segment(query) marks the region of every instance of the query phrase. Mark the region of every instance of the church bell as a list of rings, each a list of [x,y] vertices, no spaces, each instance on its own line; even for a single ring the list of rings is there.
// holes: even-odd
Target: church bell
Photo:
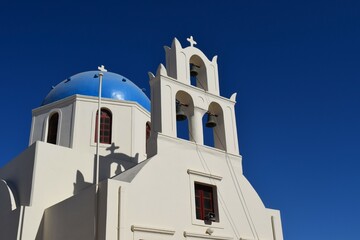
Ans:
[[[200,67],[195,65],[195,64],[190,64],[190,74],[192,77],[196,77],[198,74],[199,68]]]
[[[215,127],[217,125],[216,120],[217,115],[216,117],[216,115],[209,112],[208,111],[207,116],[208,118],[206,124],[205,123],[206,127],[211,128]]]
[[[180,101],[176,100],[176,120],[178,121],[182,121],[186,119],[187,119],[187,117],[184,111],[184,107],[187,105],[182,104]]]

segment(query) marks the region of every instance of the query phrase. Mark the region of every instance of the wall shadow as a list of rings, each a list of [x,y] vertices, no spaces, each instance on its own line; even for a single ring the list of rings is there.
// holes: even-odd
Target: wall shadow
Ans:
[[[0,181],[0,226],[4,227],[0,229],[0,239],[5,239],[3,240],[12,239],[16,239],[17,235],[18,225],[19,227],[20,213],[20,206],[18,205],[16,209],[12,210],[12,205],[10,196],[6,185],[4,181]]]
[[[115,151],[121,147],[117,146],[113,143],[105,150],[109,151],[109,154],[104,156],[100,156],[99,159],[99,181],[110,178],[123,172],[133,167],[139,163],[139,154],[137,153],[133,157],[125,154],[123,153],[116,153]],[[97,171],[96,170],[96,155],[94,155],[94,171]],[[94,178],[96,173],[94,172]]]
[[[36,235],[35,240],[43,240],[44,238],[44,224],[45,214],[43,214],[38,230],[37,234]]]
[[[74,195],[81,191],[82,190],[93,185],[93,183],[85,181],[84,176],[79,170],[77,170],[76,175],[76,181],[73,185],[74,188],[73,193]]]

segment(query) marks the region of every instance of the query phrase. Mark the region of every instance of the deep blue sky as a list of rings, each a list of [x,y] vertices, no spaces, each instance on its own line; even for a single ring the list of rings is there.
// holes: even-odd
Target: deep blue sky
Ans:
[[[176,36],[184,47],[188,45],[186,38],[193,35],[200,49],[210,58],[218,54],[221,94],[229,98],[233,92],[238,92],[236,111],[240,149],[243,159],[244,173],[261,196],[266,206],[281,210],[285,240],[322,239],[359,239],[358,230],[360,223],[360,65],[360,1],[255,1],[143,1],[103,1],[96,3],[88,1],[48,1],[40,2],[3,0],[0,9],[0,62],[2,90],[0,97],[3,110],[0,127],[3,136],[0,141],[1,165],[10,160],[27,147],[31,121],[31,109],[38,107],[53,85],[76,73],[94,69],[102,63],[111,71],[124,75],[149,92],[147,71],[155,72],[159,63],[164,63],[163,45],[171,45],[172,39]]]

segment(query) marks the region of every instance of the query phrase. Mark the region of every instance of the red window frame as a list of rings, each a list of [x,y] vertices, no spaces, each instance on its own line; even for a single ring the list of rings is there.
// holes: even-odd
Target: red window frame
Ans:
[[[51,115],[49,119],[48,126],[47,142],[52,144],[56,144],[57,138],[58,129],[59,113],[56,112]]]
[[[214,186],[206,185],[198,183],[195,183],[195,202],[196,214],[196,218],[202,220],[207,220],[206,217],[209,213],[215,213],[214,196]]]
[[[112,115],[110,111],[106,109],[101,109],[100,122],[100,143],[111,144],[112,126]],[[95,135],[95,143],[97,143],[98,121],[98,111],[96,115]]]

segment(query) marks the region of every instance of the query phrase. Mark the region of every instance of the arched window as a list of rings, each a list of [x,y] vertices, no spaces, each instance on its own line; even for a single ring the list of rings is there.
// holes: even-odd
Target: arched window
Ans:
[[[52,144],[56,144],[57,137],[58,127],[59,114],[57,112],[55,113],[54,113],[50,116],[48,125],[48,129],[47,142]]]
[[[111,143],[112,123],[112,115],[110,111],[102,108],[101,110],[100,123],[100,143],[112,144]],[[97,136],[98,128],[97,130],[98,124],[98,113],[97,111],[96,118],[95,137],[95,142],[97,142]]]

